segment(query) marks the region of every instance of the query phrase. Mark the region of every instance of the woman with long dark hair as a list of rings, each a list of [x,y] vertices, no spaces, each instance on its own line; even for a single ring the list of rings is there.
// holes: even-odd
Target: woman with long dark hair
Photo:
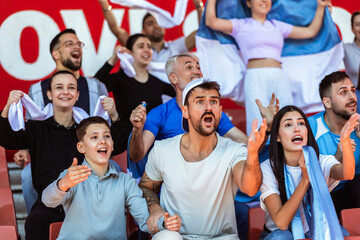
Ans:
[[[303,146],[308,145],[314,149],[319,160],[320,168],[330,192],[341,180],[353,179],[355,170],[355,160],[351,144],[350,134],[354,129],[359,118],[359,114],[353,114],[342,130],[340,140],[343,153],[343,162],[339,163],[334,156],[328,155],[320,155],[318,147],[305,114],[298,108],[294,106],[285,106],[275,115],[272,126],[270,141],[269,159],[261,164],[263,176],[263,182],[260,190],[262,194],[260,198],[261,206],[266,211],[266,221],[263,233],[260,235],[260,239],[269,239],[273,237],[277,239],[291,239],[296,238],[291,228],[295,216],[301,219],[303,233],[305,237],[309,237],[310,224],[306,219],[306,210],[303,204],[305,195],[311,185],[305,163],[303,152]],[[290,183],[294,187],[294,191],[289,194],[289,187]]]

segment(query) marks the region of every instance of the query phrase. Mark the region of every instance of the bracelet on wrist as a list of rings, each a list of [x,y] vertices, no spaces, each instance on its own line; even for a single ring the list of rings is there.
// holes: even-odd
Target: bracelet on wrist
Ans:
[[[203,2],[199,2],[201,3],[195,5],[195,7],[196,9],[201,7],[201,9],[204,5]]]
[[[103,12],[110,11],[112,10],[112,6],[110,5],[105,9],[103,9]]]

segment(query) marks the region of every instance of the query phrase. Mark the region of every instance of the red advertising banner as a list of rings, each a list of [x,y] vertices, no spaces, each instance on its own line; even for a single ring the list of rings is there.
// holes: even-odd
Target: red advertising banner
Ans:
[[[31,1],[19,0],[15,1],[2,1],[0,16],[0,80],[1,84],[0,95],[0,109],[5,105],[9,92],[14,89],[19,89],[27,92],[30,85],[49,76],[56,68],[49,52],[49,43],[54,35],[65,28],[74,28],[77,32],[79,39],[85,43],[82,71],[84,75],[92,76],[111,54],[116,44],[116,39],[111,33],[104,20],[100,5],[97,0],[84,0],[72,1],[68,0],[58,1],[47,1],[43,0]],[[360,1],[346,0],[333,0],[333,19],[338,26],[344,41],[352,41],[353,37],[350,27],[350,17],[352,12],[360,9]],[[137,9],[131,9],[113,4],[113,11],[121,26],[132,33],[141,31],[141,22],[144,11]],[[165,38],[169,40],[188,34],[197,27],[196,15],[192,1],[189,1],[185,20],[182,25],[167,30]],[[170,12],[174,11],[176,1],[158,0],[149,0],[154,4]]]
[[[30,85],[51,75],[55,68],[55,64],[51,57],[49,50],[49,44],[52,38],[60,31],[66,28],[71,28],[75,29],[80,40],[85,43],[83,55],[82,73],[87,76],[93,76],[96,72],[111,55],[116,44],[116,39],[109,29],[104,19],[101,8],[97,0],[84,0],[72,1],[68,0],[58,1],[47,1],[43,0],[29,1],[19,0],[15,1],[2,1],[0,16],[0,60],[1,64],[0,73],[1,88],[0,93],[0,109],[5,105],[10,90],[18,89],[27,92]],[[131,33],[141,32],[142,18],[146,11],[139,9],[129,9],[112,3],[114,13],[121,26]],[[167,30],[165,39],[170,40],[191,32],[197,27],[197,14],[189,14],[195,9],[193,3],[189,1],[184,24]],[[175,1],[151,1],[156,5],[170,12],[174,12]]]

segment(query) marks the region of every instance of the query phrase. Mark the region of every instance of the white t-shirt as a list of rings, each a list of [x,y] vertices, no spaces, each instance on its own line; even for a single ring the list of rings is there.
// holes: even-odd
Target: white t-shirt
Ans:
[[[194,237],[207,238],[218,236],[233,234],[237,234],[236,222],[234,204],[234,199],[238,189],[233,178],[233,169],[235,164],[247,158],[247,150],[246,145],[234,142],[229,139],[221,137],[217,134],[218,141],[216,147],[208,157],[198,162],[189,162],[185,160],[180,151],[180,141],[183,135],[182,134],[175,137],[155,142],[154,146],[149,155],[145,170],[150,179],[154,181],[163,181],[160,198],[160,206],[171,215],[179,214],[182,220],[182,224],[180,234],[186,237]]]
[[[261,164],[261,168],[263,176],[263,182],[260,189],[261,193],[260,200],[260,204],[261,208],[265,211],[265,223],[267,228],[271,231],[279,229],[275,224],[272,219],[263,201],[269,196],[275,193],[276,194],[280,195],[278,184],[271,167],[269,159]],[[320,155],[319,160],[321,168],[330,193],[338,184],[340,181],[330,178],[330,171],[333,165],[340,163],[331,155]],[[302,177],[302,174],[300,166],[296,167],[288,166],[289,171],[296,189]],[[303,224],[304,232],[308,232],[309,228],[306,222],[302,202],[299,208],[301,218]]]

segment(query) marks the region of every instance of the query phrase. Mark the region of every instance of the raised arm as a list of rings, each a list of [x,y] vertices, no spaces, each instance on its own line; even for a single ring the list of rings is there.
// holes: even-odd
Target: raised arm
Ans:
[[[154,234],[158,232],[159,230],[158,225],[158,221],[161,217],[165,216],[165,212],[160,205],[160,201],[159,197],[160,189],[162,182],[160,182],[154,181],[150,179],[145,171],[140,181],[139,186],[143,191],[143,195],[146,200],[148,208],[150,215],[147,221],[148,228],[151,233]]]
[[[354,178],[355,170],[355,160],[352,142],[351,143],[350,135],[358,125],[360,116],[359,114],[355,113],[350,118],[343,127],[341,131],[340,142],[342,150],[342,164],[337,164],[332,167],[330,173],[330,177],[337,180],[350,180]]]
[[[255,128],[257,128],[257,120],[255,119],[252,124],[252,130],[249,136],[247,150],[248,152],[246,161],[242,161],[236,164],[233,171],[234,179],[235,182],[241,191],[251,196],[255,195],[259,191],[262,181],[262,175],[259,162],[258,155],[258,151],[265,137],[266,125],[266,121],[264,118],[259,130]]]
[[[102,101],[101,103],[105,111],[107,111],[111,119],[111,121],[115,122],[115,121],[119,120],[119,116],[117,111],[116,108],[114,99],[110,97],[105,97]]]
[[[10,92],[7,102],[1,113],[0,124],[0,146],[1,146],[7,149],[25,149],[29,147],[28,143],[33,141],[26,141],[30,139],[28,139],[26,133],[29,131],[24,131],[22,130],[18,131],[14,131],[11,127],[11,126],[8,120],[8,115],[11,104],[14,103],[18,102],[23,96],[23,92],[19,90],[14,90]],[[29,130],[28,127],[27,130]]]
[[[1,117],[6,118],[8,118],[8,115],[10,107],[12,103],[17,103],[23,96],[24,95],[22,91],[18,90],[14,90],[10,92],[7,102],[1,114]]]
[[[319,31],[321,27],[323,22],[324,12],[325,7],[330,4],[330,0],[321,1],[323,0],[317,0],[318,5],[316,11],[315,15],[311,23],[306,27],[304,27],[294,26],[291,32],[288,37],[288,38],[299,39],[306,39],[311,38],[316,36]]]
[[[267,208],[272,219],[278,228],[282,230],[286,230],[294,217],[310,185],[309,177],[308,176],[305,163],[304,156],[302,155],[299,161],[299,163],[302,173],[302,177],[299,183],[294,192],[285,204],[283,206],[280,197],[277,193],[272,194],[265,198],[264,202]]]
[[[117,25],[116,19],[112,11],[111,10],[112,8],[108,1],[109,0],[98,0],[98,1],[101,6],[103,13],[104,16],[112,33],[113,33],[121,44],[121,45],[125,46],[128,38],[129,38],[129,36],[128,32],[124,29]]]
[[[197,30],[195,30],[189,35],[185,38],[185,44],[186,48],[190,51],[191,50],[195,47],[195,37],[197,33]],[[200,26],[200,22],[203,11],[203,5],[202,0],[193,0],[194,5],[197,12],[198,18],[198,23]]]
[[[130,157],[133,162],[137,162],[144,158],[145,155],[155,140],[155,136],[151,132],[146,130],[144,132],[143,129],[146,119],[146,109],[141,103],[138,107],[133,110],[131,115],[130,120],[133,126],[132,134],[130,139],[129,146],[129,153]]]
[[[115,65],[118,61],[117,53],[118,51],[123,53],[124,52],[130,52],[124,47],[120,46],[116,46],[114,50],[113,54],[108,60],[97,72],[94,77],[97,78],[100,82],[104,83],[108,91],[111,92],[113,87],[113,81],[112,74],[110,74],[111,71]]]
[[[208,0],[205,14],[205,22],[206,26],[207,26],[214,30],[224,32],[222,33],[228,34],[232,33],[233,29],[233,27],[231,21],[226,19],[217,18],[216,14],[216,10],[215,6],[216,4],[216,0]]]

